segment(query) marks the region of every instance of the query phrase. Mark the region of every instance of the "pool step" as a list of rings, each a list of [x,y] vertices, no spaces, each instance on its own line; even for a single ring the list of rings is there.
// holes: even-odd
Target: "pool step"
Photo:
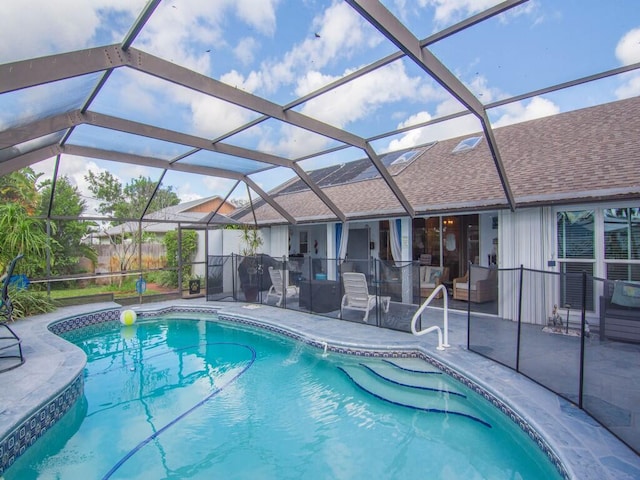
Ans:
[[[375,362],[361,363],[361,366],[368,369],[373,374],[389,382],[404,386],[419,388],[428,388],[438,384],[440,379],[444,378],[442,372],[434,369],[411,369],[398,365],[394,363],[386,361],[382,363]]]
[[[422,359],[418,358],[390,358],[382,360],[383,363],[399,369],[406,370],[414,372],[431,373],[436,373],[441,374],[442,372]]]
[[[400,406],[428,412],[459,416],[468,418],[490,428],[490,424],[480,418],[478,414],[465,394],[457,390],[453,382],[449,377],[434,370],[410,371],[389,363],[369,362],[351,366],[339,367],[359,388],[380,399]]]

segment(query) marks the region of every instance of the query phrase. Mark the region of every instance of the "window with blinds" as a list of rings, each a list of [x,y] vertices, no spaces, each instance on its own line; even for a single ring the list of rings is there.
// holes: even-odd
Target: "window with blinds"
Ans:
[[[557,217],[558,245],[558,259],[594,259],[594,211],[568,211],[566,212],[558,212]]]
[[[594,273],[595,253],[594,228],[595,227],[594,212],[590,210],[582,210],[580,211],[571,211],[557,212],[557,222],[558,260],[560,264],[561,277],[560,288],[560,296],[561,306],[570,305],[572,309],[581,309],[583,298],[585,299],[585,309],[594,310],[593,293],[592,288],[587,288],[587,292],[583,292],[582,271],[591,277]],[[586,285],[592,285],[590,277]]]
[[[613,208],[604,210],[604,233],[605,259],[607,270],[607,279],[612,280],[640,281],[640,208]]]

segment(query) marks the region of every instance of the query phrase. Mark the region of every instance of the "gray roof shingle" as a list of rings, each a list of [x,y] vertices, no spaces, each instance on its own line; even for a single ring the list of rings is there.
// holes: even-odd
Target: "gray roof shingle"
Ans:
[[[494,129],[505,171],[518,207],[627,198],[640,198],[640,96],[606,104],[573,111]],[[460,211],[476,211],[509,207],[486,141],[482,140],[476,148],[462,152],[452,153],[456,145],[468,135],[439,142],[424,151],[419,157],[393,178],[418,214],[429,214]],[[406,214],[384,181],[378,178],[322,188],[328,197],[351,219],[384,217]],[[275,199],[298,221],[336,221],[335,215],[307,189],[292,193],[290,188],[279,191],[274,189]],[[256,202],[256,215],[260,223],[282,223],[283,219],[271,208]],[[331,168],[325,168],[318,176],[324,178],[331,174]]]

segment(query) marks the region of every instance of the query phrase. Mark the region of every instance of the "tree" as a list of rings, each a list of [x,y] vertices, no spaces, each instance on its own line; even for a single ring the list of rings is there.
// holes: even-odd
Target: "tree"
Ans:
[[[19,203],[0,203],[0,244],[2,248],[0,252],[0,263],[1,271],[4,272],[11,260],[21,253],[24,255],[25,259],[20,266],[24,273],[31,276],[42,271],[46,265],[46,255],[49,243],[42,220],[32,217],[25,206]]]
[[[103,232],[107,235],[117,257],[121,271],[128,270],[136,256],[138,246],[146,236],[138,231],[139,227],[138,223],[125,220],[140,219],[149,200],[153,197],[147,213],[155,212],[167,207],[179,204],[179,198],[171,186],[157,189],[157,182],[153,182],[150,178],[141,176],[124,185],[114,176],[109,172],[104,171],[96,174],[90,171],[84,178],[88,183],[88,188],[100,202],[98,209],[100,213],[113,217],[113,220],[103,227]],[[122,225],[117,234],[109,234],[107,228]]]
[[[237,208],[240,208],[245,206],[249,204],[249,201],[245,199],[237,198],[233,198],[228,200],[228,202]]]
[[[100,202],[98,210],[103,214],[114,218],[113,224],[116,225],[123,222],[123,219],[137,219],[141,217],[149,200],[153,194],[153,199],[147,213],[155,212],[167,207],[180,204],[179,198],[171,186],[164,188],[158,188],[154,195],[158,182],[153,182],[150,178],[141,176],[124,185],[109,172],[105,171],[95,174],[90,170],[85,179],[89,185],[89,189]]]
[[[37,183],[42,174],[37,174],[30,168],[25,168],[0,177],[0,269],[3,273],[10,261],[20,253],[24,254],[25,258],[20,264],[20,270],[31,276],[46,266],[46,255],[48,244],[46,232],[42,221],[31,216],[36,209],[40,196],[39,188]]]
[[[51,220],[52,228],[51,237],[54,241],[51,250],[51,274],[56,275],[65,275],[79,273],[79,264],[80,258],[85,257],[95,263],[97,259],[97,253],[91,246],[81,242],[96,224],[92,222],[86,222],[78,220]],[[86,203],[81,197],[77,187],[72,185],[66,175],[57,179],[53,204],[51,211],[51,217],[80,217],[86,209]],[[42,193],[39,209],[40,215],[46,217],[50,207],[52,183],[45,183]]]
[[[36,174],[31,168],[25,168],[0,177],[0,200],[4,203],[16,203],[21,205],[26,209],[28,213],[33,213],[38,203],[39,197],[38,181],[43,174],[41,173]]]

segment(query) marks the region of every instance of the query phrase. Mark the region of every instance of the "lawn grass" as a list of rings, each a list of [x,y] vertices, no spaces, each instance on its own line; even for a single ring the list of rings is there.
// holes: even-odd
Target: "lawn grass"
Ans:
[[[104,286],[88,286],[80,288],[71,288],[60,290],[51,290],[51,299],[57,299],[87,296],[100,294],[111,293],[116,297],[138,295],[134,287],[132,288],[124,285],[122,289],[118,289],[113,286],[106,285]],[[151,288],[147,288],[144,294],[151,294],[162,293],[162,291]]]

